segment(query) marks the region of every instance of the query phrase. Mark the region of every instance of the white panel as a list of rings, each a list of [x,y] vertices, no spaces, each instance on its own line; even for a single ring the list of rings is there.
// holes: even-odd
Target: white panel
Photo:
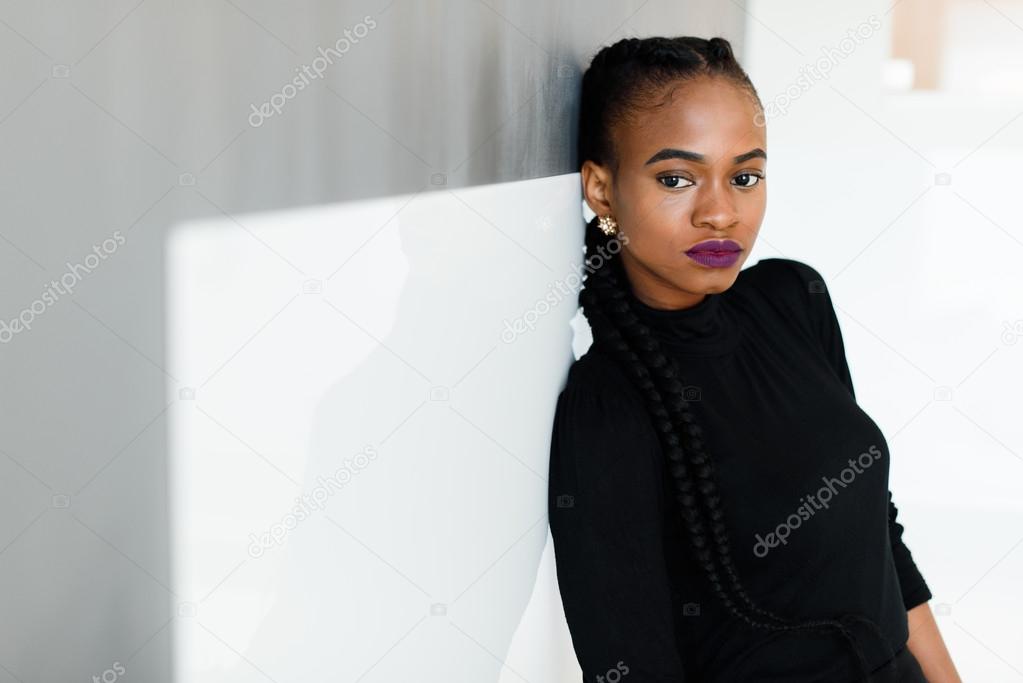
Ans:
[[[173,621],[176,680],[198,683],[361,681],[496,681],[515,637],[517,672],[534,682],[555,681],[574,665],[549,553],[539,571],[547,539],[546,480],[553,406],[572,356],[570,321],[576,312],[583,222],[578,173],[543,179],[411,195],[303,210],[190,222],[171,231],[167,248],[168,371],[181,382],[168,388],[173,582],[178,618]]]

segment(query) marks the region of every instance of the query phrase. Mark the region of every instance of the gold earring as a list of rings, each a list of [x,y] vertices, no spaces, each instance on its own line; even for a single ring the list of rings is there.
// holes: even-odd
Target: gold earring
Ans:
[[[617,230],[617,224],[614,218],[610,215],[600,216],[598,220],[599,224],[599,227],[604,234],[608,236],[613,236]]]

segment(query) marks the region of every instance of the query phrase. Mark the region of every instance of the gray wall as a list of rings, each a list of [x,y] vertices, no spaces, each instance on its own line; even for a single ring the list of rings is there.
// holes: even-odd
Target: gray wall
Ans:
[[[116,0],[100,3],[0,1],[0,216],[0,402],[0,681],[172,680],[172,606],[166,485],[167,398],[180,380],[166,370],[162,242],[169,227],[184,220],[571,173],[580,70],[596,48],[626,35],[670,34],[725,35],[741,50],[744,12],[736,3],[646,1],[522,3],[476,0],[280,4],[263,0]],[[346,52],[327,63],[314,61],[348,32],[353,39]],[[284,89],[305,67],[323,69],[299,91]],[[252,113],[277,94],[282,106],[269,117]]]

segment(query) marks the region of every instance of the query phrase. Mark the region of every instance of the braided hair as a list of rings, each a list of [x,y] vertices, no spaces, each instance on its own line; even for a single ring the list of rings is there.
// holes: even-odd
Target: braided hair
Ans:
[[[676,363],[633,310],[625,287],[629,286],[613,236],[605,235],[598,227],[597,215],[586,226],[586,263],[598,254],[607,259],[599,269],[587,269],[578,301],[590,325],[595,343],[607,348],[642,395],[662,448],[673,492],[692,551],[715,595],[732,615],[749,626],[778,633],[805,630],[827,633],[837,631],[852,649],[865,679],[869,675],[865,657],[845,623],[854,620],[865,621],[881,636],[874,622],[859,615],[796,622],[755,605],[744,589],[735,569],[712,459],[704,452],[703,433],[683,392],[686,385]],[[652,102],[663,87],[703,76],[721,76],[750,95],[761,113],[763,108],[752,82],[736,60],[729,42],[722,37],[627,38],[600,50],[583,76],[578,146],[579,164],[589,159],[618,171],[618,155],[614,147],[613,127],[636,114],[638,102]]]

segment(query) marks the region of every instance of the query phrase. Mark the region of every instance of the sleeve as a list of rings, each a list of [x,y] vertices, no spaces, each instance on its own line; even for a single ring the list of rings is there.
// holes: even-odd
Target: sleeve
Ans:
[[[897,520],[898,511],[892,500],[892,494],[889,490],[888,500],[889,535],[905,608],[908,611],[919,605],[929,601],[933,596],[927,584],[915,563],[910,550],[902,539],[904,528]]]
[[[855,399],[855,395],[845,351],[842,334],[833,304],[822,276],[812,266],[796,261],[791,261],[801,280],[810,316],[826,355],[834,370]],[[888,516],[889,538],[905,606],[907,611],[931,599],[932,594],[903,539],[904,527],[897,520],[898,510],[892,499],[892,492],[888,490]]]
[[[611,389],[606,382],[581,382],[570,380],[558,398],[551,445],[548,506],[559,588],[572,643],[586,683],[624,678],[655,683],[684,683],[686,679],[676,641],[675,618],[663,544],[663,476],[660,472],[660,447],[650,421],[630,397]]]

